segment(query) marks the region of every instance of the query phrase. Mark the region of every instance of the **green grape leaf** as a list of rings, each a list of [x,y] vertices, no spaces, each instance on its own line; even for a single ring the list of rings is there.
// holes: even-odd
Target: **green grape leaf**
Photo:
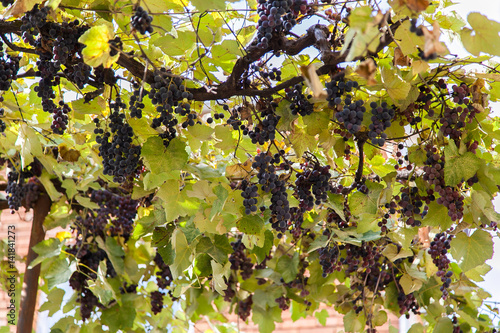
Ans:
[[[67,282],[73,273],[76,269],[76,264],[70,264],[67,258],[58,258],[49,262],[50,264],[49,268],[43,267],[44,277],[47,281],[47,287],[49,291],[56,286]],[[44,263],[43,266],[47,263]]]
[[[428,205],[429,209],[427,214],[422,221],[423,225],[426,226],[440,227],[442,230],[446,230],[451,226],[453,222],[448,214],[448,208],[433,201]]]
[[[273,245],[273,241],[274,237],[272,232],[268,230],[267,229],[264,233],[265,237],[264,244],[262,247],[256,246],[253,247],[252,252],[257,256],[257,260],[260,264],[267,256]]]
[[[323,326],[326,326],[326,321],[329,316],[329,314],[327,310],[325,309],[320,310],[322,311],[316,311],[314,314],[314,316],[318,319],[319,323]]]
[[[41,143],[37,134],[35,130],[26,123],[22,123],[19,128],[17,141],[16,141],[15,145],[19,147],[19,151],[21,156],[21,166],[23,169],[33,162],[35,156],[39,156],[43,154],[42,147]]]
[[[246,234],[253,235],[258,235],[261,233],[262,229],[264,226],[264,221],[257,215],[246,215],[238,221],[236,223],[237,226],[240,231]]]
[[[183,271],[189,267],[192,263],[191,258],[191,250],[184,234],[180,229],[176,229],[172,236],[172,245],[175,250],[175,256],[174,263],[170,266],[173,278],[176,279],[182,275]]]
[[[39,255],[29,264],[28,269],[31,269],[40,263],[44,261],[49,258],[57,256],[61,253],[62,243],[58,238],[51,238],[41,242],[37,244],[33,247],[33,251]]]
[[[48,313],[49,317],[50,317],[56,313],[57,311],[61,310],[63,298],[65,293],[65,290],[57,288],[55,288],[51,290],[51,291],[47,296],[47,301],[43,304],[42,305],[39,310],[41,312],[45,311],[49,311]]]
[[[463,232],[458,234],[451,242],[451,254],[458,264],[461,269],[466,272],[482,264],[487,260],[491,258],[493,254],[493,247],[492,236],[486,231],[480,230],[476,230],[472,235],[468,236]]]
[[[467,20],[473,29],[465,28],[461,29],[460,35],[463,44],[467,51],[474,55],[478,56],[481,52],[488,53],[492,55],[500,55],[500,23],[489,19],[485,16],[476,12],[468,14]]]
[[[111,237],[106,237],[105,242],[101,237],[97,237],[96,240],[100,248],[104,249],[116,272],[121,275],[124,271],[124,261],[123,257],[125,256],[125,252],[120,244],[119,245],[115,238]]]
[[[290,138],[291,142],[292,142],[292,146],[295,151],[297,157],[302,157],[305,151],[312,150],[314,149],[317,143],[314,137],[309,135],[305,133],[303,129],[302,129],[295,125],[295,129],[293,133]]]
[[[298,269],[299,259],[298,252],[295,252],[292,258],[287,255],[286,254],[280,257],[277,264],[276,271],[281,274],[285,282],[286,283],[290,282],[295,279],[298,273]]]
[[[143,156],[146,166],[152,173],[156,174],[169,173],[175,170],[180,170],[185,166],[188,159],[188,155],[186,151],[186,144],[179,139],[172,140],[167,148],[165,148],[162,139],[157,136],[149,138],[144,144],[142,148],[141,155]]]
[[[439,318],[438,322],[437,322],[435,327],[433,333],[446,333],[453,332],[453,325],[451,319],[447,317],[441,317],[443,318]]]
[[[225,283],[224,278],[229,278],[230,272],[231,263],[229,262],[228,262],[223,266],[219,263],[213,260],[211,260],[211,264],[213,275],[212,273],[213,279],[213,285],[215,290],[221,295],[225,295],[225,292],[224,292],[227,288],[227,284]]]
[[[445,164],[444,171],[445,181],[446,185],[450,186],[454,186],[463,181],[465,181],[474,176],[483,165],[484,161],[471,152],[466,152],[462,155],[458,155],[456,152],[456,148],[454,144],[450,143],[445,149]]]

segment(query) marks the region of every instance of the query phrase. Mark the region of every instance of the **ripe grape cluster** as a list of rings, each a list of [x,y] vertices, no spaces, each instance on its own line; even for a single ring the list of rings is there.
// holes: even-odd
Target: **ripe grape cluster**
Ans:
[[[25,206],[27,209],[34,208],[34,206],[38,199],[43,187],[41,183],[36,177],[31,177],[28,181],[23,187]]]
[[[286,97],[291,100],[290,109],[293,116],[298,114],[302,116],[306,116],[312,114],[314,111],[314,104],[310,103],[308,99],[313,97],[310,95],[304,95],[302,91],[304,86],[301,82],[300,84],[296,84],[293,88],[289,88],[285,89]]]
[[[406,314],[406,318],[409,319],[410,315],[410,312],[412,312],[416,315],[420,315],[419,307],[418,303],[415,298],[414,293],[406,294],[403,292],[399,292],[398,297],[397,299],[400,310],[400,315]]]
[[[453,273],[452,271],[448,271],[449,265],[451,261],[447,256],[448,251],[451,247],[450,243],[454,235],[443,233],[436,234],[433,240],[430,244],[429,253],[432,258],[434,263],[438,269],[438,272],[435,274],[440,278],[443,283],[440,289],[443,294],[443,298],[446,298],[448,294],[447,290],[450,286]]]
[[[159,134],[167,148],[171,140],[175,138],[177,133],[176,126],[179,123],[174,114],[178,114],[181,116],[188,116],[190,113],[190,104],[186,101],[193,98],[192,93],[188,92],[185,87],[181,78],[177,77],[173,77],[171,73],[164,68],[159,69],[154,72],[154,82],[148,95],[153,105],[156,105],[156,110],[159,115],[153,119],[151,126],[156,129],[162,128],[163,132]],[[188,125],[195,125],[191,115],[185,123]]]
[[[277,108],[278,104],[274,102],[269,102],[261,99],[263,105],[261,110],[260,115],[261,122],[251,130],[245,131],[243,133],[247,133],[251,140],[253,144],[258,143],[262,145],[266,142],[274,140],[276,135],[276,127],[281,117],[275,114],[274,110]]]
[[[241,276],[243,280],[245,280],[251,277],[253,273],[253,264],[250,258],[248,258],[245,252],[246,247],[239,238],[237,241],[230,243],[233,249],[233,253],[229,256],[229,261],[231,264],[231,269],[235,271],[240,271]]]
[[[150,35],[154,30],[152,26],[151,25],[152,20],[153,22],[153,17],[149,15],[147,11],[146,11],[140,6],[138,6],[134,14],[131,18],[131,25],[134,29],[138,31],[143,35],[145,35],[147,31]]]
[[[419,25],[417,28],[417,19],[411,19],[410,24],[410,32],[414,33],[418,36],[423,36],[423,31],[421,27]]]
[[[69,279],[69,283],[73,290],[77,291],[78,295],[77,302],[80,303],[80,314],[83,320],[84,321],[88,320],[95,307],[101,305],[96,297],[88,287],[89,286],[87,281],[90,279],[95,280],[99,269],[99,265],[101,261],[105,260],[109,270],[112,266],[104,250],[100,249],[92,251],[89,244],[85,244],[79,239],[76,244],[68,249],[67,252],[76,256],[80,263],[79,270],[74,272]]]
[[[337,120],[344,125],[345,128],[349,133],[354,134],[359,132],[361,128],[362,123],[366,109],[363,105],[363,101],[359,100],[353,103],[349,95],[344,102],[345,104],[343,110],[336,113],[335,115]]]
[[[244,321],[250,316],[253,303],[252,295],[250,295],[244,300],[240,300],[238,303],[238,317]]]
[[[281,81],[281,77],[282,71],[275,67],[272,67],[270,70],[265,68],[265,64],[263,62],[259,62],[259,63],[254,64],[250,67],[253,71],[254,73],[258,73],[262,79],[266,80],[269,79],[275,81]],[[248,72],[246,75],[247,79],[248,77]]]
[[[295,183],[297,196],[300,200],[300,206],[310,211],[315,205],[319,205],[327,200],[327,194],[330,189],[329,181],[331,177],[330,172],[330,165],[322,166],[317,163],[313,163],[313,167],[309,169],[309,162],[301,167],[305,170],[297,176]]]
[[[66,104],[62,101],[59,102],[59,107],[55,108],[52,115],[53,117],[51,128],[55,134],[63,134],[68,124],[68,114],[71,110],[71,108]]]
[[[405,223],[411,226],[415,226],[417,227],[421,225],[420,217],[422,216],[424,203],[425,198],[424,198],[419,194],[418,187],[406,187],[401,190],[401,196],[396,196],[395,198],[401,208],[400,211],[402,217],[406,219]],[[394,204],[391,207],[392,201],[390,205],[390,212],[394,211]]]
[[[25,13],[21,20],[22,20],[22,24],[20,28],[24,42],[30,44],[34,46],[36,43],[34,37],[38,36],[39,32],[39,29],[43,27],[46,23],[47,16],[49,12],[50,8],[48,7],[43,7],[40,9],[37,3],[33,8],[33,9]]]
[[[7,91],[10,89],[12,80],[16,79],[19,68],[19,64],[20,58],[12,56],[7,54],[7,56],[3,51],[3,42],[0,41],[0,91]]]
[[[38,195],[41,189],[39,181],[35,178],[30,177],[41,175],[41,165],[39,161],[35,159],[35,161],[29,165],[25,169],[21,170],[19,166],[13,164],[9,161],[8,166],[10,170],[7,175],[7,185],[5,190],[7,194],[7,203],[12,215],[23,205],[23,200],[27,209],[31,208],[38,198]],[[26,179],[29,179],[28,184],[26,184]]]
[[[345,220],[334,210],[329,208],[326,221],[328,224],[332,223],[339,228],[342,229],[352,226],[356,226],[356,222],[350,222],[351,214],[351,213],[346,202],[344,205],[343,213],[344,213]]]
[[[19,210],[22,204],[22,201],[24,197],[23,184],[24,186],[24,177],[21,176],[20,173],[15,170],[13,170],[8,173],[7,180],[7,185],[6,189],[8,206],[12,214]]]
[[[475,117],[480,111],[473,106],[465,96],[469,93],[469,89],[464,83],[459,87],[453,85],[453,98],[459,106],[451,108],[446,106],[443,113],[439,121],[441,125],[439,129],[443,136],[447,136],[454,140],[457,144],[461,139],[463,130],[467,123],[471,123]],[[465,104],[463,106],[459,104]]]
[[[138,202],[137,200],[133,200],[130,196],[121,195],[121,193],[114,193],[108,190],[98,190],[91,193],[91,201],[97,203],[100,208],[96,212],[95,220],[104,222],[105,223],[99,222],[104,228],[110,221],[109,232],[111,236],[122,236],[127,240],[130,236],[133,230],[133,222],[137,214]]]
[[[286,181],[280,180],[277,174],[277,165],[280,165],[280,154],[278,153],[273,156],[268,155],[265,153],[261,153],[255,157],[252,167],[259,170],[257,175],[262,192],[271,193],[271,203],[270,208],[272,215],[272,227],[278,231],[283,232],[287,229],[288,223],[291,217],[288,196],[286,189]]]
[[[134,89],[133,94],[130,98],[129,103],[130,116],[133,117],[140,119],[142,118],[142,112],[145,106],[143,102],[143,97],[144,99],[145,93],[143,89],[141,93],[141,86],[136,82],[134,82],[133,87]]]
[[[327,276],[335,271],[341,271],[342,266],[339,260],[339,254],[340,254],[338,246],[326,246],[319,249],[319,262],[322,268],[323,273],[322,274],[323,277],[327,277]],[[342,244],[340,247],[343,248]]]
[[[385,129],[391,126],[391,122],[395,115],[395,111],[391,108],[389,108],[386,102],[382,102],[380,106],[375,102],[371,102],[370,106],[372,109],[371,114],[372,112],[371,122],[372,122],[369,126],[369,131],[368,136],[371,140],[372,144],[377,145],[381,147],[384,145],[388,134],[384,133]]]
[[[280,296],[280,297],[275,299],[275,301],[278,305],[279,308],[284,311],[289,309],[290,305],[290,298],[284,296]]]
[[[150,296],[151,300],[151,309],[153,313],[155,315],[161,312],[163,308],[163,301],[164,293],[158,290],[156,291],[151,292]]]
[[[245,208],[245,214],[249,215],[250,214],[257,211],[257,205],[256,207],[257,202],[258,192],[257,194],[258,189],[257,185],[252,184],[247,181],[248,180],[243,180],[241,185],[242,191],[241,195],[244,199],[243,204]]]
[[[111,113],[109,117],[109,131],[104,131],[100,126],[99,121],[96,117],[96,128],[95,133],[97,134],[96,141],[99,145],[99,154],[103,159],[104,175],[113,176],[113,181],[123,183],[127,177],[134,174],[138,166],[140,157],[141,149],[140,145],[133,144],[133,140],[134,132],[131,126],[127,123],[125,113],[120,111],[127,106],[122,102],[120,97],[117,97],[114,103],[110,103],[110,107]]]
[[[307,11],[307,0],[286,0],[282,1],[268,0],[259,0],[258,12],[259,16],[257,34],[259,42],[257,43],[257,47],[264,49],[268,48],[271,41],[274,35],[281,35],[291,30],[296,23],[296,19],[300,13],[305,14]]]
[[[60,84],[60,71],[64,65],[63,75],[81,89],[90,81],[91,67],[83,62],[81,52],[85,46],[78,42],[79,37],[90,28],[85,25],[81,25],[78,20],[60,23],[48,22],[47,18],[49,7],[40,8],[36,4],[31,11],[26,12],[22,19],[23,24],[20,29],[23,34],[24,41],[34,47],[36,54],[40,57],[36,64],[38,70],[35,74],[40,78],[39,84],[34,89],[42,100],[42,107],[44,111],[52,113],[54,119],[51,127],[55,134],[62,134],[67,124],[67,116],[64,112],[68,107],[59,108],[54,101],[56,96],[52,87]]]
[[[358,82],[349,80],[345,80],[345,74],[334,76],[331,81],[325,84],[327,94],[327,98],[330,107],[335,107],[342,103],[342,96],[353,91],[353,89],[359,88]]]
[[[173,278],[171,271],[168,265],[166,265],[163,259],[159,253],[157,252],[155,256],[154,261],[159,270],[156,273],[156,278],[158,287],[164,289],[168,288],[172,284]]]
[[[448,214],[453,221],[459,220],[463,217],[464,203],[463,204],[464,198],[458,189],[460,186],[455,187],[447,186],[444,177],[444,156],[439,154],[436,148],[428,144],[426,147],[427,152],[426,154],[427,158],[425,162],[423,180],[428,182],[430,185],[434,185],[434,191],[438,193],[440,196],[436,201],[437,203],[445,206],[448,210]],[[475,179],[470,179],[472,183]]]
[[[246,126],[242,125],[241,114],[243,110],[243,106],[237,106],[230,112],[230,116],[227,120],[227,124],[229,125],[236,131],[241,129],[245,131],[246,134],[248,134],[248,130],[246,130]],[[224,114],[223,113],[217,114],[217,112],[214,116],[214,118],[218,119],[222,118],[220,116],[224,116]],[[229,111],[229,106],[228,106],[224,103],[223,107],[225,111]],[[214,119],[210,118],[206,120],[208,123],[212,123]],[[217,116],[216,118],[215,116],[216,114]]]

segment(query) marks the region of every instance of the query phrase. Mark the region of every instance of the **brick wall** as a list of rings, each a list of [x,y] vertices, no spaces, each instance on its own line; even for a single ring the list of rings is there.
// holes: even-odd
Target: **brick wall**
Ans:
[[[342,333],[344,328],[343,321],[343,317],[330,307],[323,306],[319,309],[326,309],[329,314],[325,326],[321,325],[318,320],[314,317],[301,318],[294,322],[291,318],[291,315],[288,311],[283,313],[282,318],[283,322],[274,324],[276,325],[274,333],[334,333],[342,331]],[[399,328],[399,321],[397,317],[391,314],[389,317],[388,321],[384,326],[377,328],[377,332],[382,333],[389,333],[389,322],[394,328]],[[249,333],[255,333],[259,332],[258,326],[253,324],[252,320],[249,318],[249,324],[246,324],[240,320],[239,323],[239,328],[242,332]],[[200,321],[195,326],[195,332],[204,332],[210,328],[207,322]],[[237,323],[239,319],[234,314],[226,317],[232,322]]]

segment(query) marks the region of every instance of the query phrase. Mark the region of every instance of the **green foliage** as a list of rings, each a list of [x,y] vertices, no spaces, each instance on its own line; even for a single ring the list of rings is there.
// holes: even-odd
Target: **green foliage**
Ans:
[[[489,271],[500,213],[492,206],[500,185],[500,121],[489,103],[500,98],[500,77],[491,57],[500,55],[499,24],[478,13],[468,14],[467,23],[455,13],[443,14],[450,1],[389,1],[382,11],[371,2],[326,2],[320,5],[305,1],[287,12],[299,26],[288,34],[287,17],[277,12],[284,25],[266,30],[273,1],[248,1],[244,10],[240,3],[218,0],[116,2],[62,0],[35,7],[35,1],[16,1],[0,25],[2,43],[0,86],[0,159],[8,172],[4,205],[15,212],[21,206],[33,208],[38,196],[50,197],[51,205],[44,227],[72,230],[42,241],[32,249],[39,255],[29,266],[41,265],[42,288],[49,300],[39,308],[52,316],[62,308],[64,315],[52,328],[52,332],[101,332],[104,325],[110,332],[183,331],[204,318],[219,332],[237,331],[224,315],[235,312],[243,322],[257,324],[261,332],[272,332],[286,314],[296,321],[311,315],[326,326],[330,306],[343,316],[345,332],[374,332],[377,326],[388,325],[390,315],[419,314],[419,321],[408,332],[490,332],[494,323],[483,312],[488,293],[477,285]],[[453,34],[474,57],[462,59],[448,54],[440,33]],[[58,286],[69,281],[74,293],[69,301]],[[8,242],[2,242],[0,251],[8,258]],[[144,9],[147,18],[136,16]]]

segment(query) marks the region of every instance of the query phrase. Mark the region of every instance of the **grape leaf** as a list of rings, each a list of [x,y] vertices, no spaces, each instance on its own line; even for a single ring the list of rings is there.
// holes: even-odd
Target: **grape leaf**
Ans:
[[[238,228],[240,231],[250,235],[256,235],[260,234],[264,225],[264,221],[257,215],[245,215],[244,217],[239,220],[236,224]]]
[[[109,41],[114,38],[114,29],[111,23],[107,22],[93,27],[88,30],[79,38],[79,42],[85,45],[85,47],[82,52],[85,63],[93,67],[97,67],[102,65],[106,68],[108,68],[117,61],[120,56],[119,52],[113,56],[110,55],[111,48]]]
[[[282,276],[285,282],[286,283],[290,282],[296,278],[298,271],[298,267],[299,259],[298,252],[295,252],[292,258],[285,254],[279,258],[276,269],[277,272],[281,273]]]
[[[488,53],[492,55],[500,55],[500,23],[489,19],[485,16],[476,12],[468,14],[467,20],[473,29],[463,28],[460,33],[463,44],[467,51],[477,56],[482,52]]]
[[[190,259],[191,255],[191,250],[187,242],[186,237],[182,231],[176,228],[172,236],[172,245],[175,250],[175,256],[174,263],[170,266],[173,278],[176,279],[182,275],[183,271],[189,267],[192,263]]]
[[[219,294],[224,295],[225,295],[225,290],[227,289],[227,285],[224,280],[224,277],[229,278],[231,264],[232,263],[228,262],[223,266],[219,263],[213,260],[211,260],[211,265],[213,273],[213,284],[214,288]]]
[[[453,257],[457,262],[461,269],[466,272],[482,264],[487,260],[491,258],[493,254],[493,244],[491,236],[487,231],[480,230],[476,230],[471,236],[467,236],[464,232],[460,233],[451,241],[451,249],[450,251]]]

